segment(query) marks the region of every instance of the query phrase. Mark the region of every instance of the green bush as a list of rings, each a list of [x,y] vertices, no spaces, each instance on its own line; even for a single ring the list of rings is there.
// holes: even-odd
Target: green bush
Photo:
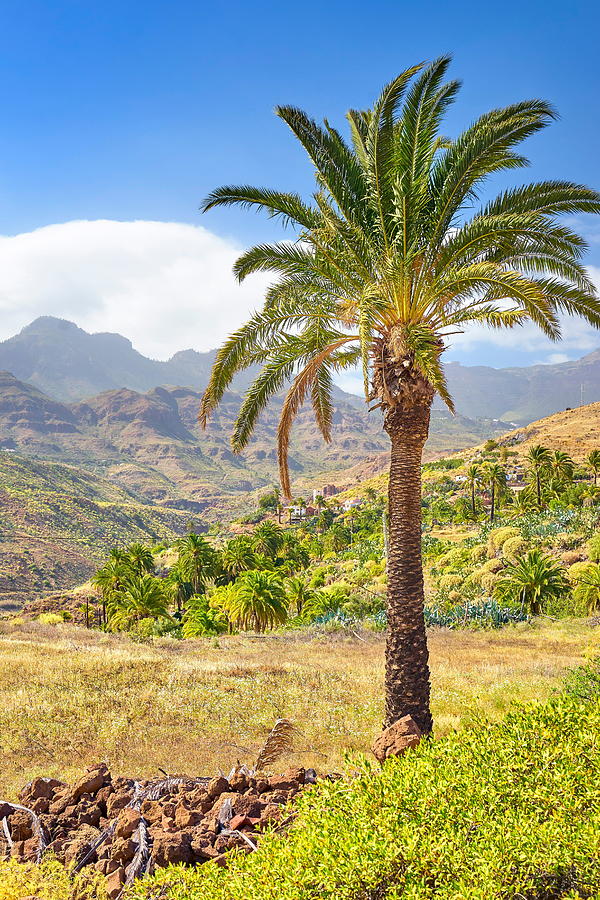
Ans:
[[[519,536],[512,536],[502,544],[502,556],[509,561],[513,562],[526,553],[528,549],[528,543]]]
[[[41,613],[38,617],[37,620],[40,624],[53,626],[57,625],[62,624],[65,620],[62,614],[49,612],[45,613]]]
[[[521,533],[519,529],[511,526],[503,526],[491,531],[488,536],[488,555],[492,557],[501,552],[504,544],[509,540],[515,537],[521,537]]]
[[[365,760],[358,778],[323,783],[304,794],[298,803],[299,814],[288,833],[265,836],[255,854],[237,856],[226,869],[207,864],[198,870],[168,869],[134,888],[134,896],[145,900],[154,893],[168,900],[350,900],[506,900],[517,897],[536,900],[597,898],[600,887],[600,808],[598,804],[600,705],[562,696],[545,705],[517,708],[501,723],[455,733],[440,741],[426,741],[403,757],[388,762],[381,771]]]
[[[595,535],[587,542],[586,547],[587,554],[590,560],[594,562],[600,562],[600,534]]]

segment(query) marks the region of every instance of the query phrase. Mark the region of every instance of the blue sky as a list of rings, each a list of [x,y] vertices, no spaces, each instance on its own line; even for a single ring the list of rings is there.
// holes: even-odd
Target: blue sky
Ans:
[[[196,210],[203,195],[220,183],[245,182],[310,191],[311,171],[287,131],[271,112],[276,103],[293,103],[341,124],[346,108],[369,105],[384,82],[411,63],[450,51],[454,56],[453,76],[463,79],[464,87],[446,125],[452,135],[485,109],[530,96],[542,96],[556,104],[562,119],[527,144],[532,167],[518,178],[571,178],[600,188],[597,45],[600,15],[597,2],[576,2],[437,3],[373,2],[227,3],[90,0],[4,0],[0,33],[0,106],[3,122],[0,143],[0,234],[20,239],[3,241],[10,278],[0,281],[0,301],[8,331],[39,311],[71,316],[85,326],[125,329],[141,350],[167,356],[180,340],[202,349],[221,333],[205,325],[211,309],[207,291],[214,278],[203,269],[195,325],[193,296],[183,303],[182,330],[164,337],[164,353],[157,335],[149,337],[133,316],[124,321],[86,285],[85,262],[95,274],[90,228],[81,239],[87,251],[69,262],[68,249],[78,244],[73,235],[43,227],[83,220],[178,223],[210,230],[203,244],[216,236],[223,251],[280,235],[272,223],[246,211],[217,211],[203,217]],[[574,358],[600,342],[577,327],[560,348],[516,336],[501,344],[478,340],[456,347],[449,355],[464,362],[509,365],[549,359],[554,352]],[[600,267],[600,223],[580,222],[591,243],[588,263]],[[260,295],[259,284],[240,301],[231,299],[231,329]],[[51,292],[44,286],[44,260],[60,258]],[[132,231],[129,246],[156,259],[156,237],[139,245]],[[24,288],[16,265],[37,270],[40,279]],[[113,236],[101,253],[103,260],[120,238]],[[170,320],[178,308],[178,296],[171,296]],[[80,296],[62,302],[74,285]],[[52,251],[42,242],[50,234]]]

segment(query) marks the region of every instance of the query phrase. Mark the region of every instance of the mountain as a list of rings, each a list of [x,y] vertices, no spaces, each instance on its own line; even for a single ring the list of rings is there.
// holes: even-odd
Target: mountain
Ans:
[[[153,545],[161,541],[169,541],[186,532],[190,519],[190,513],[160,508],[140,502],[128,492],[111,481],[81,469],[43,460],[36,460],[6,450],[0,453],[0,613],[20,607],[24,601],[42,591],[71,587],[87,579],[112,547],[138,541]]]
[[[238,498],[257,488],[270,486],[277,480],[276,433],[282,398],[276,398],[260,419],[256,432],[244,453],[236,456],[230,449],[229,438],[242,398],[237,392],[228,392],[205,432],[196,421],[201,393],[185,387],[157,387],[143,394],[126,388],[109,391],[76,403],[59,403],[7,372],[0,372],[0,448],[82,467],[111,479],[142,501],[198,512],[208,507],[219,508],[224,498]],[[345,469],[388,450],[388,443],[377,414],[369,415],[360,399],[337,391],[332,444],[324,443],[309,408],[300,413],[294,428],[289,463],[295,476],[313,477],[320,473]],[[507,423],[476,422],[450,415],[445,411],[433,411],[430,452],[450,451],[470,446],[489,436],[507,429]]]
[[[0,343],[0,368],[9,371],[19,379],[33,385],[58,400],[75,401],[106,391],[124,387],[143,392],[162,384],[182,384],[201,388],[206,385],[216,351],[201,353],[191,350],[181,351],[165,362],[148,359],[134,349],[130,341],[119,334],[107,333],[89,334],[70,321],[44,315],[35,320],[18,334]]]
[[[201,353],[191,350],[180,351],[166,361],[150,360],[134,349],[130,341],[120,335],[107,333],[89,334],[71,322],[45,315],[35,320],[18,334],[0,343],[0,368],[12,373],[20,381],[33,385],[55,400],[75,402],[104,392],[126,388],[143,394],[161,385],[179,385],[200,392],[206,385],[216,351]],[[585,402],[600,401],[600,349],[578,360],[558,364],[496,369],[483,366],[463,366],[455,361],[446,365],[449,386],[460,415],[472,420],[483,418],[525,424],[569,406],[578,406],[582,401],[582,384]],[[248,385],[252,373],[240,373],[232,385],[234,392],[242,392]],[[361,405],[362,401],[341,391],[339,397],[347,403]]]
[[[591,451],[600,449],[600,401],[587,405],[559,412],[531,423],[526,426],[509,432],[496,439],[501,446],[506,446],[518,453],[519,457],[524,457],[532,445],[540,444],[554,450],[566,451],[577,463],[583,463]]]
[[[483,416],[521,424],[528,423],[566,408],[579,406],[582,402],[582,392],[585,403],[600,401],[600,349],[579,359],[553,365],[544,364],[527,367],[498,369],[481,366],[467,367],[455,362],[447,364],[446,371],[450,393],[456,400],[457,411],[468,417],[475,418]]]

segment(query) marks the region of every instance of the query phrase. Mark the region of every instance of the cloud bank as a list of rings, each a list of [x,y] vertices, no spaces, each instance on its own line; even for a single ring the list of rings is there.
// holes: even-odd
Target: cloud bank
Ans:
[[[137,350],[153,358],[164,359],[181,349],[211,350],[259,305],[267,279],[256,275],[240,286],[232,276],[232,265],[241,248],[203,228],[186,224],[145,221],[126,222],[97,220],[52,225],[11,237],[0,237],[0,340],[11,336],[39,315],[51,315],[71,320],[87,331],[116,331],[131,339]]]

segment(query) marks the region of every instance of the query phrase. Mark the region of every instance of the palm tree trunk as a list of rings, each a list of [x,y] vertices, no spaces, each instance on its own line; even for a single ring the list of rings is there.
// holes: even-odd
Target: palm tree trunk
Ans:
[[[421,549],[422,527],[421,504],[421,463],[423,446],[428,436],[430,402],[417,402],[408,408],[406,403],[391,409],[386,414],[384,427],[391,439],[391,454],[389,488],[389,552],[387,566],[387,615],[388,627],[386,651],[386,726],[406,715],[411,715],[423,733],[432,732],[432,719],[430,708],[430,676],[424,614],[424,594]]]
[[[474,516],[476,513],[476,504],[475,487],[475,483],[474,481],[472,482],[471,491],[472,511]]]
[[[495,514],[495,485],[492,481],[491,490],[491,504],[490,521],[493,522]]]

